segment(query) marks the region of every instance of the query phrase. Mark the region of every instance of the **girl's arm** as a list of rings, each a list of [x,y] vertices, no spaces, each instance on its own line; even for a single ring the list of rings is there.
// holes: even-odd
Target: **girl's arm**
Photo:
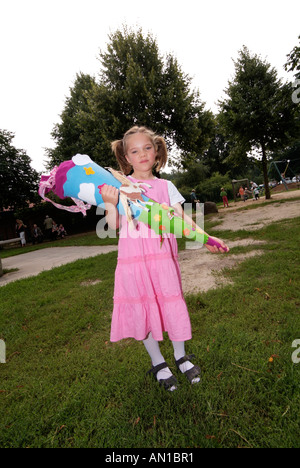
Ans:
[[[181,203],[177,203],[173,205],[173,207],[176,213],[186,222],[196,229],[197,228],[204,232],[193,220],[193,219],[186,214],[182,208]],[[215,246],[210,246],[205,244],[205,247],[212,253],[214,253],[219,252],[224,253],[229,251],[229,249],[225,243],[221,240],[217,238],[210,236],[211,238],[216,240],[221,244],[223,248],[220,248],[220,249]]]
[[[112,186],[104,185],[101,189],[101,193],[103,201],[105,204],[106,216],[106,220],[108,224],[111,229],[116,230],[119,228],[119,214],[117,209],[117,205],[119,201],[119,190]]]

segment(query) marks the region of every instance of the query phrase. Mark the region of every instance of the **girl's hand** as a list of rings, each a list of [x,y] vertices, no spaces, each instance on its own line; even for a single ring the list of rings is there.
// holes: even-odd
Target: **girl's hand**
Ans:
[[[119,201],[119,190],[116,188],[112,186],[108,185],[103,185],[103,187],[101,189],[101,194],[103,201],[106,205],[110,205],[117,206],[117,205]]]
[[[219,248],[215,245],[213,246],[205,244],[205,247],[212,253],[225,253],[229,252],[230,249],[229,248],[223,241],[215,237],[210,236],[210,238],[221,244],[221,247]]]

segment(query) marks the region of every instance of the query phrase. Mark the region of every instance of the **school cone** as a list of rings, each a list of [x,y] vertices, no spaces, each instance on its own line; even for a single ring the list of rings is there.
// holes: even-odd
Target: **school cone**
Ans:
[[[99,206],[104,206],[101,191],[103,185],[112,185],[120,191],[119,201],[117,208],[120,214],[126,216],[131,229],[135,229],[136,221],[142,222],[151,228],[160,237],[162,243],[164,234],[173,234],[177,237],[182,237],[188,240],[222,248],[221,244],[198,228],[193,227],[176,214],[173,208],[164,203],[160,204],[145,195],[145,188],[151,185],[141,182],[133,182],[121,173],[112,169],[106,170],[98,165],[87,155],[78,154],[70,160],[62,163],[51,171],[50,175],[42,175],[39,187],[39,194],[45,201],[49,201],[58,208],[72,212],[82,212],[85,216],[87,211],[92,205]],[[72,206],[64,206],[55,202],[46,196],[51,191],[61,199],[70,197],[76,203]]]

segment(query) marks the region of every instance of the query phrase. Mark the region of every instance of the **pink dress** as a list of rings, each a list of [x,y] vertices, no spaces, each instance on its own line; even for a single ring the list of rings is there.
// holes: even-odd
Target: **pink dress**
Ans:
[[[175,235],[164,235],[164,241],[160,247],[160,238],[143,223],[138,223],[134,231],[130,230],[126,219],[123,215],[119,241],[118,260],[115,276],[114,305],[111,328],[111,342],[131,337],[137,340],[144,340],[150,331],[155,340],[159,341],[163,340],[163,332],[166,331],[172,341],[185,341],[191,339],[191,328],[189,315],[182,291],[180,267],[178,261],[178,249]],[[160,179],[145,181],[152,186],[144,193],[150,198],[161,203],[170,204],[167,181]]]

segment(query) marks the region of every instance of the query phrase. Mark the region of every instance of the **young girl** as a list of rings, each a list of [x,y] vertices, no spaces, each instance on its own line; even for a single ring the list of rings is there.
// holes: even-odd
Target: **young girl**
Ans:
[[[119,191],[111,186],[103,186],[101,193],[105,204],[107,221],[112,230],[121,227],[118,254],[118,261],[115,276],[114,307],[111,328],[111,341],[115,342],[125,338],[132,337],[143,342],[152,362],[151,372],[165,389],[172,391],[176,389],[177,380],[170,370],[159,348],[159,341],[163,341],[163,331],[167,332],[173,345],[176,367],[193,383],[199,382],[200,368],[190,362],[191,356],[185,356],[185,341],[191,339],[191,327],[187,307],[183,296],[178,258],[177,242],[174,235],[165,235],[161,246],[160,238],[143,223],[137,223],[134,233],[130,231],[126,217],[122,216],[121,224],[116,206],[119,200]],[[167,148],[164,140],[145,127],[134,127],[124,134],[124,139],[112,142],[112,147],[122,171],[134,182],[142,182],[147,184],[146,194],[149,198],[172,207],[183,218],[182,205],[184,199],[173,184],[166,180],[156,178],[153,174],[153,167],[158,172],[167,163]],[[212,252],[218,252],[217,247],[206,247]],[[219,249],[223,252],[228,250],[225,244],[220,241],[224,249]]]

